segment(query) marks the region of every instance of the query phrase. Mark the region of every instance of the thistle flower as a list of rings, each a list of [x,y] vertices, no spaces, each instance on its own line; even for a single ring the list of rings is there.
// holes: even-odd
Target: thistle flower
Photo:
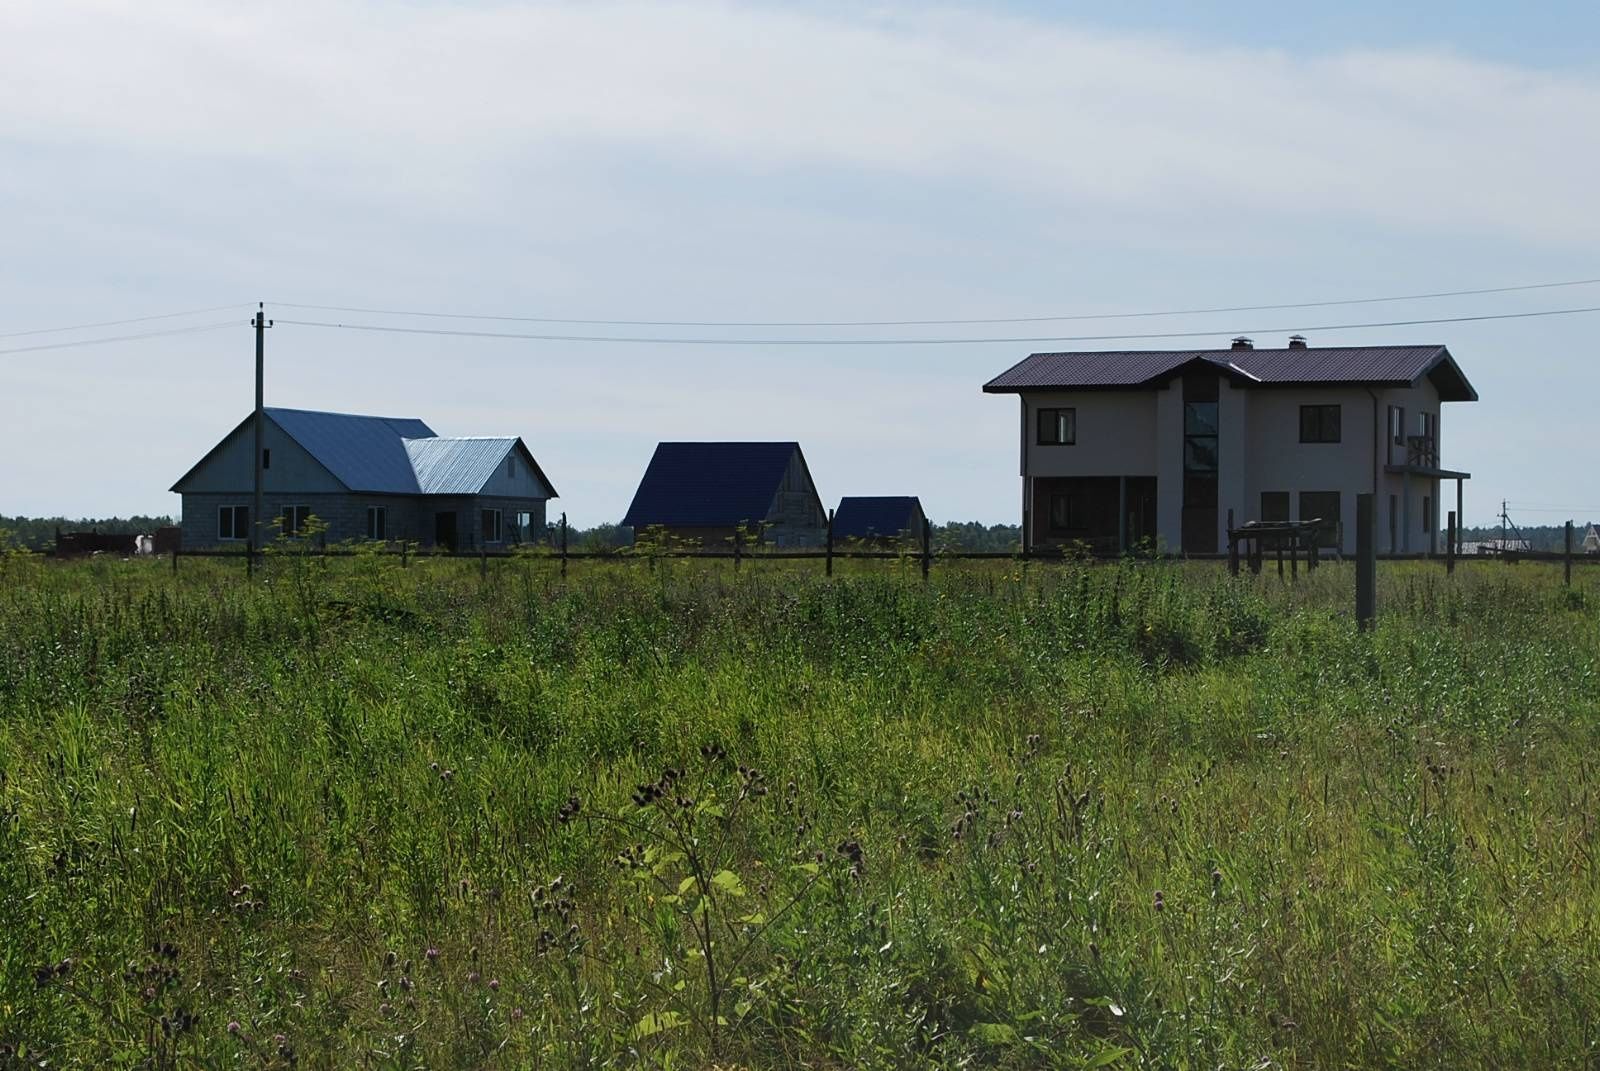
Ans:
[[[1158,889],[1154,891],[1154,909],[1158,912],[1164,911],[1164,896],[1162,890]]]
[[[425,951],[425,958],[431,963],[436,963],[440,955],[440,950],[436,947],[430,946]]]

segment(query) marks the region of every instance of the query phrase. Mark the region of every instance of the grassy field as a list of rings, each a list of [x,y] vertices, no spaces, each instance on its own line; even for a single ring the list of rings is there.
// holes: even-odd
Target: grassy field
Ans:
[[[283,555],[248,583],[234,564],[0,562],[0,1066],[99,1067],[1422,1067],[1593,1066],[1600,1057],[1600,871],[1595,864],[1600,718],[1600,597],[1587,570],[1570,592],[1544,567],[1383,565],[1380,628],[1362,636],[1349,618],[1353,573],[1330,565],[1290,588],[1273,577],[1230,581],[1218,565],[973,567],[851,566],[833,580],[773,563],[575,565],[565,584],[549,561],[496,563],[486,584],[473,563],[352,558],[325,564]]]

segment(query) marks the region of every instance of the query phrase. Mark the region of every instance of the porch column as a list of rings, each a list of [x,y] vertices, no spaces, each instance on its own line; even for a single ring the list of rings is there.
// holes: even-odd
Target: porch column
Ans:
[[[1464,513],[1462,507],[1463,498],[1462,494],[1463,482],[1462,478],[1457,477],[1455,482],[1457,486],[1456,491],[1457,505],[1456,514],[1457,518],[1458,544],[1460,539],[1459,532],[1464,523]]]
[[[1127,548],[1127,477],[1122,475],[1119,479],[1118,520],[1118,554],[1126,553]]]
[[[1410,502],[1409,473],[1403,473],[1400,480],[1402,512],[1401,533],[1401,553],[1409,552],[1409,545],[1411,536],[1410,517]]]

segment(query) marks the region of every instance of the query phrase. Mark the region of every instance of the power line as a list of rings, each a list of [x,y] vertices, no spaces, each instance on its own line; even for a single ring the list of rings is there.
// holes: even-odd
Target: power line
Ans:
[[[55,333],[62,333],[111,326],[118,326],[220,311],[243,307],[246,303],[235,303],[224,305],[118,320],[87,323],[70,326],[28,330],[8,333],[0,333],[0,339]]]
[[[40,344],[1,350],[0,355],[7,355],[75,347],[97,345],[175,335],[205,332],[238,325],[236,321],[229,321],[141,333],[62,342]]]
[[[689,345],[862,346],[917,345],[1015,344],[1121,341],[1190,338],[1220,334],[1216,329],[1136,334],[1020,337],[955,338],[840,339],[654,337],[538,334],[278,319],[280,325],[425,335],[590,343]],[[1454,317],[1324,325],[1254,328],[1231,333],[1261,335],[1294,332],[1312,332],[1448,324],[1591,313],[1600,312],[1600,306]]]
[[[1401,295],[1291,303],[1113,313],[1075,314],[1001,318],[905,320],[815,321],[688,321],[628,319],[590,319],[479,314],[273,302],[280,307],[324,311],[431,318],[536,323],[560,323],[597,326],[714,327],[850,327],[947,326],[1122,319],[1297,309],[1409,301],[1518,292],[1600,284],[1600,278]]]

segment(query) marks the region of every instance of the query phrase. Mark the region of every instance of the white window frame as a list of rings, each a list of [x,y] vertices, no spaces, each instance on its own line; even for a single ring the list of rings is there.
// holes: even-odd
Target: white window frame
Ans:
[[[388,537],[387,532],[387,506],[368,506],[367,511],[367,538],[371,541],[386,541]],[[376,519],[377,525],[373,524]]]
[[[495,508],[480,508],[480,529],[483,544],[503,544],[503,519],[502,510]],[[491,514],[494,518],[492,538],[488,532],[482,532],[483,525],[482,521],[487,520]]]
[[[531,511],[516,511],[514,515],[514,523],[513,528],[515,540],[519,543],[527,542],[531,543],[533,539],[532,519],[533,515]]]
[[[249,540],[249,521],[248,517],[249,507],[245,505],[224,505],[218,507],[218,542],[239,542]],[[239,534],[239,511],[243,512],[245,519],[243,534]],[[228,535],[223,534],[225,527],[223,521],[224,514],[229,517],[229,523],[225,526],[236,534]]]

